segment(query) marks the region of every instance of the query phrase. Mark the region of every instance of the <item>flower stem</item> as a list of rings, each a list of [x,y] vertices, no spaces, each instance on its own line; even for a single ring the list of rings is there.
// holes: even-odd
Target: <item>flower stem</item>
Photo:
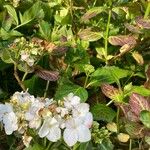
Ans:
[[[105,105],[108,106],[112,103],[113,103],[113,100],[110,101]]]
[[[129,150],[132,150],[132,139],[130,139],[129,148]]]
[[[108,43],[109,29],[111,16],[111,10],[109,10],[108,15],[108,19],[106,29],[105,42],[105,55],[106,63],[107,65],[107,61],[108,47]]]
[[[22,83],[24,81],[28,73],[29,72],[25,72],[22,78]]]
[[[145,20],[148,16],[150,12],[150,1],[148,1],[148,3],[145,13],[144,18]]]
[[[46,150],[50,150],[49,149],[52,144],[53,143],[49,141],[49,143],[46,149]]]
[[[117,127],[117,131],[119,134],[119,119],[120,109],[121,108],[117,107],[117,114],[116,119]]]
[[[47,93],[49,86],[50,81],[47,81],[46,88],[44,94],[44,100],[46,98],[47,94]]]
[[[18,83],[24,92],[25,90],[26,92],[26,89],[23,83],[20,79],[17,71],[17,63],[14,63],[14,75]]]
[[[84,88],[86,88],[87,83],[89,75],[88,73],[86,76],[86,77],[84,85]]]

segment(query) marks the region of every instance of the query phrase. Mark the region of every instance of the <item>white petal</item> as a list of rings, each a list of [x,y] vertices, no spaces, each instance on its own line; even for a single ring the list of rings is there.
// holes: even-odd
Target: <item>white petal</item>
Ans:
[[[37,117],[39,118],[35,118],[29,122],[29,127],[32,128],[38,129],[40,127],[41,123],[41,118]]]
[[[71,128],[71,129],[75,127],[75,120],[73,118],[69,118],[71,119],[68,119],[65,123],[66,128]]]
[[[80,98],[81,97],[75,96],[71,99],[71,104],[74,106],[80,103]]]
[[[49,132],[48,124],[46,120],[45,120],[43,124],[38,133],[41,138],[45,137],[45,135],[46,137]]]
[[[89,105],[86,103],[81,103],[77,105],[76,105],[74,109],[73,110],[73,115],[74,117],[78,117],[81,116],[82,117],[86,115],[89,111]]]
[[[84,118],[84,124],[86,127],[91,128],[93,121],[93,117],[92,113],[88,112]]]
[[[91,135],[90,131],[86,126],[82,125],[77,128],[78,132],[78,141],[81,142],[86,142],[91,140]]]
[[[60,128],[56,127],[52,127],[51,129],[50,127],[49,134],[45,137],[47,137],[49,141],[55,142],[61,138],[61,132]]]
[[[72,146],[75,145],[78,139],[77,131],[74,129],[65,129],[64,132],[63,136],[64,140],[67,144],[68,146]]]
[[[8,135],[12,134],[12,132],[17,130],[18,128],[17,122],[17,118],[15,114],[13,113],[15,112],[11,112],[6,114],[3,116],[3,121],[5,129],[6,134]]]

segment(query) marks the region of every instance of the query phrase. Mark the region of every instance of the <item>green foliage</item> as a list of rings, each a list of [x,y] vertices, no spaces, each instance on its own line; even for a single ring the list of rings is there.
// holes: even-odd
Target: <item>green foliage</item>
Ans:
[[[111,67],[106,67],[98,68],[95,72],[91,74],[91,78],[90,81],[89,86],[99,86],[103,83],[115,83],[113,82],[119,83],[119,79],[124,78],[130,75],[131,73],[131,71],[126,70],[119,68],[115,66],[109,66]]]
[[[81,98],[81,101],[84,102],[87,100],[88,96],[88,94],[86,90],[82,87],[71,82],[71,81],[64,79],[65,80],[61,80],[56,91],[55,97],[57,100],[61,100],[62,98],[70,93],[73,93]]]
[[[150,128],[150,112],[145,110],[143,110],[140,114],[140,119],[143,124],[148,128]]]
[[[115,111],[109,107],[103,104],[98,104],[94,105],[91,109],[91,111],[95,120],[101,120],[109,122],[113,121],[113,120],[116,115]]]

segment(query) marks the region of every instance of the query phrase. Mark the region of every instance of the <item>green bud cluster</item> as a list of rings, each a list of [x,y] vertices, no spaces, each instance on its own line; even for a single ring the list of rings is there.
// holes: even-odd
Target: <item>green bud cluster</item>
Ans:
[[[99,144],[103,142],[102,141],[105,139],[108,139],[111,133],[106,129],[106,127],[99,128],[99,123],[95,121],[93,122],[92,131],[92,138],[95,144]]]

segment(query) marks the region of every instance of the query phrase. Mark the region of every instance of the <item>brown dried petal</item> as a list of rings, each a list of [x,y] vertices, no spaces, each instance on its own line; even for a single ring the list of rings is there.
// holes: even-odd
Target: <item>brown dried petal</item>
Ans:
[[[118,36],[110,36],[109,39],[109,43],[113,45],[115,45],[122,46],[126,44],[131,45],[136,45],[136,40],[133,36],[129,35],[120,35]]]

